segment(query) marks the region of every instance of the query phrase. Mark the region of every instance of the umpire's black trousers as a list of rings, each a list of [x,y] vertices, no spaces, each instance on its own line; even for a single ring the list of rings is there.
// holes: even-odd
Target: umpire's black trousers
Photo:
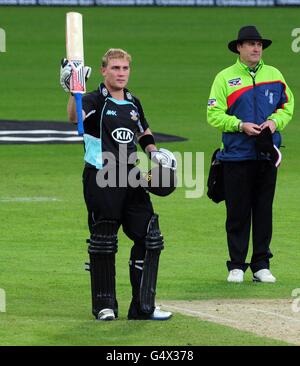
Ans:
[[[228,244],[230,259],[227,263],[228,270],[239,269],[246,271],[248,266],[246,259],[248,251],[251,227],[252,226],[253,253],[251,258],[250,267],[253,272],[269,267],[269,259],[273,256],[269,250],[272,234],[272,211],[273,199],[275,191],[277,172],[277,168],[268,161],[256,161],[224,162],[224,177],[225,199],[227,214],[226,227]]]

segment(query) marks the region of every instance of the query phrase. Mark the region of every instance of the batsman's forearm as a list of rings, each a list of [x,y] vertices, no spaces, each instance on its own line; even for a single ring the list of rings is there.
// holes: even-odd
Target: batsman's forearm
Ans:
[[[70,96],[67,107],[68,118],[70,122],[77,123],[77,120],[76,105],[74,96],[70,95]]]
[[[151,144],[147,146],[145,150],[145,152],[149,154],[153,151],[157,151],[159,149],[155,146],[157,145]]]
[[[149,127],[144,131],[144,133],[139,136],[138,135],[138,140],[144,152],[149,154],[153,151],[157,151],[158,150],[155,144],[155,141],[152,133]]]

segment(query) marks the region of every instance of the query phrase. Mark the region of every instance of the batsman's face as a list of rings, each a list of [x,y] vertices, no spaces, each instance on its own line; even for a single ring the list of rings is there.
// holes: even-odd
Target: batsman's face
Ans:
[[[128,61],[124,59],[110,59],[107,66],[101,68],[101,72],[104,78],[104,82],[106,86],[110,89],[115,90],[119,90],[125,88],[128,82],[129,77],[130,73],[130,66]]]
[[[254,67],[260,60],[262,55],[262,42],[258,41],[245,41],[241,44],[237,44],[237,50],[238,50],[240,54],[240,58],[243,63],[250,67]]]

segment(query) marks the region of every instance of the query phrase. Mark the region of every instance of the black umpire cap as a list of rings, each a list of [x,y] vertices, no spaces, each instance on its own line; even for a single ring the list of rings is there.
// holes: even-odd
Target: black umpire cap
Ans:
[[[272,41],[268,39],[263,38],[260,34],[257,29],[254,25],[251,25],[247,26],[241,27],[238,33],[237,39],[232,41],[228,43],[228,46],[229,50],[235,53],[239,53],[237,49],[237,44],[247,40],[250,40],[261,41],[264,49],[268,47],[272,44]]]

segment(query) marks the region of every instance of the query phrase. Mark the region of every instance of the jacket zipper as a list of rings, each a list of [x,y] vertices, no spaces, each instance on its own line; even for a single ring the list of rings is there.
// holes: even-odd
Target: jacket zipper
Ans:
[[[253,85],[253,95],[254,111],[254,119],[253,123],[256,123],[257,121],[257,103],[256,94],[256,90],[255,75],[256,77],[255,73],[250,72],[250,75],[252,79]]]
[[[254,119],[253,123],[257,123],[257,106],[256,89],[256,84],[255,79],[256,73],[252,72],[250,72],[251,78],[252,78],[253,86],[253,95],[254,111]],[[256,154],[257,156],[258,161],[259,159],[258,152]]]

